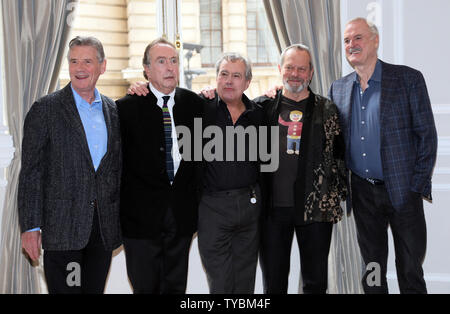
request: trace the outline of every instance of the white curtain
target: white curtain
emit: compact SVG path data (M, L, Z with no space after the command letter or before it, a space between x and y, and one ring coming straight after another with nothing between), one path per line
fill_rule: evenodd
M1 7L3 15L5 74L6 87L5 91L6 97L5 105L9 130L13 138L16 153L6 173L8 184L6 191L2 220L0 250L0 293L46 293L46 286L43 280L42 260L38 265L32 265L22 252L17 207L17 188L21 157L21 145L23 134L23 124L26 114L34 101L43 96L54 91L57 85L60 66L64 58L64 49L67 43L73 13L77 2L73 0L1 0Z
M340 0L264 0L266 12L276 43L280 52L285 48L296 43L301 43L306 45L311 49L315 71L314 77L311 86L312 90L321 95L326 96L333 81L340 78L342 70L341 51ZM333 294L342 293L363 293L361 282L364 265L357 242L355 222L352 213L348 212L340 222L334 226L329 258L328 285L328 292Z

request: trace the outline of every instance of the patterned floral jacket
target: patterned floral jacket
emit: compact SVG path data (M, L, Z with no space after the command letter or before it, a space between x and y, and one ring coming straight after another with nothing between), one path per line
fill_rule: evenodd
M346 177L347 173L344 161L345 147L340 128L337 107L331 100L315 94L310 90L310 95L305 115L302 136L302 147L306 142L303 153L299 158L295 197L295 206L298 211L304 213L304 223L319 222L331 222L336 223L341 220L343 213L341 202L345 201L347 193ZM265 118L265 125L272 126L278 125L279 106L281 101L281 90L275 99L263 96L253 100L263 107ZM273 209L271 195L271 173L262 175L262 184L266 193L264 202L266 215ZM297 186L303 187L303 191L298 191ZM303 184L298 184L300 180L304 180Z

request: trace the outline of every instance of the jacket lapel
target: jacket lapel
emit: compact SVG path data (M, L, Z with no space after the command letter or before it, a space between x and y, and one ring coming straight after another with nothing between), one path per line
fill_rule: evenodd
M139 118L145 130L149 132L157 129L155 125L151 125L153 121L160 121L160 127L163 131L162 116L162 110L157 104L157 99L155 95L150 91L147 96L138 98L140 102L139 105L139 114L140 112ZM156 113L159 116L155 116Z
M113 135L118 131L114 130L113 130L110 112L109 108L110 104L108 99L102 95L100 95L102 100L102 109L106 126L107 132L107 149L101 161L97 170L98 171L102 168L104 167L105 162L113 150L113 146L114 142Z
M269 107L268 117L269 117L270 121L269 122L271 126L278 126L279 124L278 125L279 114L278 109L280 105L282 96L282 90L281 90L277 92L276 100L274 103L274 105Z
M173 116L172 118L174 121L175 126L177 126L180 124L179 117L183 116L184 115L180 112L183 109L181 105L176 106L178 105L177 104L183 104L182 95L180 95L180 91L177 87L175 93L174 98L174 106L172 112L173 112ZM181 113L179 114L178 114L179 112Z
M389 116L390 108L389 108L392 104L392 91L395 87L398 81L395 74L391 69L388 64L382 62L382 80L380 102L380 125L386 125L388 114ZM382 127L380 132L383 132L386 128Z
M343 121L341 123L343 134L345 139L346 147L346 153L349 153L350 143L351 126L352 108L352 99L354 83L354 76L350 75L344 83L343 90L347 91L343 94L342 104L344 105L340 108L340 117Z
M298 168L297 172L299 177L303 177L305 170L305 164L304 162L305 158L308 154L307 150L312 147L309 142L310 142L310 137L313 137L313 141L317 140L317 139L321 140L323 136L320 136L314 132L313 114L316 105L315 100L315 94L308 87L310 94L307 101L303 122L304 120L301 135L301 141L300 152L298 160Z
M83 152L93 169L93 162L90 153L84 128L79 114L77 109L71 87L69 83L63 90L62 105L62 109L63 115L65 119L68 123L75 131L76 137L79 142Z
M346 81L344 89L346 90L346 93L344 97L343 104L346 106L343 108L343 112L345 116L346 120L351 120L352 110L352 98L354 83L353 76ZM348 123L346 123L346 125L351 125Z

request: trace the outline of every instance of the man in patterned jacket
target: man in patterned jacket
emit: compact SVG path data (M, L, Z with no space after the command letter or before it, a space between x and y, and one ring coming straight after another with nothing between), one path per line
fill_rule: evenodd
M279 150L279 167L274 173L264 173L264 187L263 191L265 212L262 223L260 254L260 263L263 276L264 292L272 294L287 293L291 250L294 232L296 233L299 248L303 283L303 294L324 294L327 290L328 255L330 247L333 224L342 218L342 210L339 203L346 197L344 155L344 145L340 130L336 105L324 97L314 94L309 87L314 71L311 54L307 46L296 44L285 49L281 55L279 69L284 87L282 91L278 91L274 98L264 96L257 98L255 102L262 105L267 126L279 126L279 145L271 146ZM293 123L297 125L295 135L291 129ZM298 141L292 141L293 136L298 137Z
M356 71L332 83L329 95L339 108L340 120L346 145L346 163L351 172L352 202L358 234L358 241L362 255L368 269L363 277L363 286L366 293L388 293L386 277L388 250L388 240L387 227L391 226L395 248L397 275L401 293L427 293L422 267L426 249L426 229L422 197L431 200L431 177L436 158L437 138L435 125L429 98L424 78L420 72L405 66L387 64L377 58L379 38L377 27L361 17L348 22L344 32L344 43L347 60ZM369 276L373 270L372 265L381 270L380 276Z
M24 250L32 260L39 260L41 241L44 252L44 270L49 293L78 294L96 294L103 293L112 257L112 251L122 244L119 216L119 202L120 180L122 163L121 144L118 113L114 101L99 93L96 87L97 79L106 71L106 61L102 43L94 37L84 37L76 36L69 44L68 62L71 81L66 87L36 101L27 114L24 125L24 135L22 145L22 160L18 191L18 212L22 233L21 237Z

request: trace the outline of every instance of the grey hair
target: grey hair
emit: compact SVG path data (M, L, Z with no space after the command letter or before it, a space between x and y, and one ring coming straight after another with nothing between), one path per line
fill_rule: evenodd
M298 51L304 51L308 53L310 60L310 69L312 70L314 67L312 61L312 57L311 52L308 46L301 44L294 44L290 46L286 48L285 48L281 54L280 59L280 66L284 64L284 59L286 54L289 50L294 49Z
M246 81L250 81L252 78L252 68L251 61L247 58L238 53L232 52L228 53L226 53L222 54L220 58L217 61L215 66L216 68L216 76L218 76L220 67L223 61L225 60L229 62L232 62L241 61L244 63L245 67L245 77Z
M359 22L365 22L368 26L370 30L370 31L373 35L374 36L379 36L379 31L377 27L373 22L369 21L365 18L359 17L356 18L351 20L346 24L349 25L350 23Z
M69 51L67 57L69 59L71 49L76 46L89 46L95 48L97 52L97 59L99 63L102 63L105 59L105 55L102 43L96 38L91 36L87 37L83 36L77 36L70 41L69 46Z

